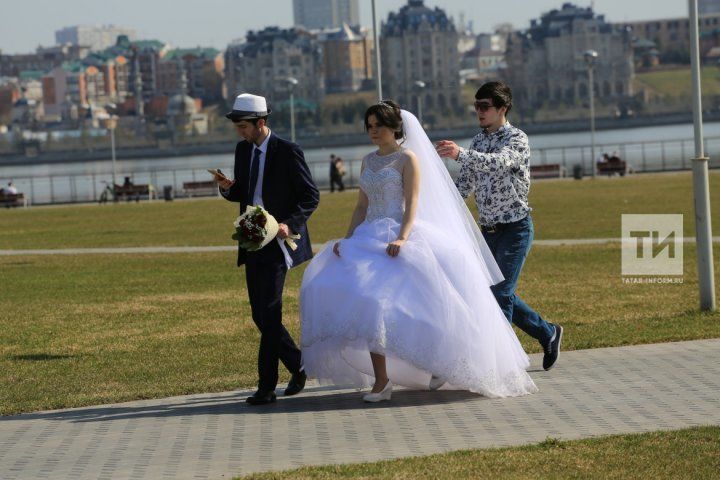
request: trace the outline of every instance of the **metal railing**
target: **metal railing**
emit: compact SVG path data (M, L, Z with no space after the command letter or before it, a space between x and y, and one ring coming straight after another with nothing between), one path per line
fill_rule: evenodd
M96 202L112 177L109 161L107 172L82 174L15 177L11 178L16 187L29 198L29 203L34 205L62 203ZM690 169L694 143L689 139L679 139L645 142L627 142L598 144L595 149L599 154L616 152L636 172L657 172ZM153 184L158 196L162 197L164 186L171 186L175 198L189 196L182 186L186 182L211 180L210 175L202 168L179 168L141 171L123 171L121 163L117 178L129 177L134 184ZM584 175L590 175L594 164L588 145L533 149L531 153L531 165L542 165L559 164L570 173L577 164L581 166ZM321 189L329 188L329 164L325 162L316 162L308 164L314 179ZM345 160L347 173L343 180L346 187L356 187L360 174L361 158ZM711 159L709 168L720 168L720 137L709 137L705 140L706 150ZM453 177L460 171L456 162L445 159L444 163ZM232 172L232 165L227 164L218 166L227 172Z
M634 142L624 142L597 144L595 150L599 155L616 152L621 159L627 161L635 172L655 172L690 169L694 143L692 139L669 140ZM591 157L591 148L587 145L535 149L532 153L531 165L558 164L569 169L576 165L581 165L585 175L590 175L595 161ZM715 154L720 153L720 137L706 137L704 141L706 150L711 158L711 167L716 168L720 166L719 157Z

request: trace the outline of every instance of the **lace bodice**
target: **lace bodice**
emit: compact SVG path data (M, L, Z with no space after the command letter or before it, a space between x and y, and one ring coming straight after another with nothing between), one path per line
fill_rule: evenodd
M404 214L405 206L403 187L402 169L403 149L389 155L381 156L374 152L366 156L363 161L363 171L360 178L360 186L368 197L369 201L366 217L366 221L370 222L383 218L391 218L400 223Z

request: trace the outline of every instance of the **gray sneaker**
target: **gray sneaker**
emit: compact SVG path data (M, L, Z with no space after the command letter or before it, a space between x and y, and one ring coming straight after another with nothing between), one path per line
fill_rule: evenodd
M553 336L547 344L543 346L544 350L543 365L544 370L550 370L554 365L559 357L563 332L563 328L559 325L554 324L555 332Z

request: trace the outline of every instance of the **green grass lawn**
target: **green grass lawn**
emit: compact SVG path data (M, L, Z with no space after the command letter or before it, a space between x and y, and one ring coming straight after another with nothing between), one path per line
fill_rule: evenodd
M533 213L536 229L536 239L577 238L604 238L621 236L621 214L665 214L672 213L684 215L684 235L695 236L694 213L691 171L681 173L636 175L619 178L599 178L595 180L554 180L534 182L531 188L530 204L534 209ZM711 171L710 177L713 235L720 235L720 171Z
M250 316L242 269L235 268L233 252L185 254L50 256L0 256L3 286L0 296L0 414L96 404L180 394L254 387L258 336ZM523 298L551 320L565 326L564 348L573 349L720 337L720 313L699 314L694 247L685 247L685 284L658 285L621 283L619 247L608 244L597 246L537 247L531 253L519 288ZM298 293L304 267L292 270L287 280L284 308L285 322L297 340L299 334ZM518 335L528 352L539 352L539 346L522 332ZM720 252L715 253L716 270L720 271Z
M365 479L471 479L488 478L497 479L640 479L716 479L720 468L720 427L704 427L676 431L605 437L578 441L564 441L548 440L538 445L510 448L461 451L456 452L372 463L302 468L295 470L252 475L241 478L261 480L282 479L325 479L342 478Z
M0 210L0 249L143 246L231 245L232 222L239 211L237 205L220 199L188 201L136 203L112 205L90 205ZM621 213L681 213L685 215L685 235L694 236L692 178L689 172L674 174L640 175L621 178L589 180L551 180L534 182L530 192L537 239L620 237ZM357 194L353 192L322 194L319 210L311 217L309 226L312 242L321 243L345 234ZM720 172L712 171L711 176L711 205L720 205ZM720 208L713 208L713 232L720 236ZM474 210L474 200L468 203Z
M677 97L684 94L689 98L691 94L689 87L691 84L691 68L682 68L684 69L654 71L644 72L636 74L635 81L639 87L648 87L655 93L667 97ZM701 74L702 90L703 96L715 96L720 94L720 68L708 66L701 68ZM681 88L678 86L688 86L688 88Z

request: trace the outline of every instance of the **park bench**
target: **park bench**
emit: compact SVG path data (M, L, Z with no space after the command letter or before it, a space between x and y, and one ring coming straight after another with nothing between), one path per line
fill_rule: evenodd
M133 184L129 185L115 185L115 194L117 199L120 200L124 198L128 201L132 200L139 201L141 197L145 197L148 199L156 198L155 190L153 186L149 184Z
M545 165L531 165L530 170L531 178L558 178L566 176L566 168L558 164L547 164Z
M615 160L603 161L597 163L597 170L599 174L607 174L609 177L616 173L622 176L629 172L628 166L626 161L617 159L619 160Z
M23 206L24 207L28 206L27 199L23 193L12 194L8 193L0 193L0 205L1 205L7 208Z
M220 194L218 188L216 181L209 180L211 181L201 181L183 182L183 190L186 197L201 196L212 196Z

